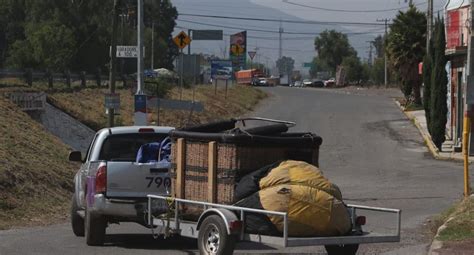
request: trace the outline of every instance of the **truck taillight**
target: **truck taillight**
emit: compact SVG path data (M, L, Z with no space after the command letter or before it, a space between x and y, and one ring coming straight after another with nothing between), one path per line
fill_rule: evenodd
M105 165L101 166L100 166L96 174L95 185L95 192L98 193L104 193L106 192L106 188L107 178L106 179L107 173L107 169Z
M355 222L357 226L361 226L366 224L366 217L364 216L359 216L357 217Z

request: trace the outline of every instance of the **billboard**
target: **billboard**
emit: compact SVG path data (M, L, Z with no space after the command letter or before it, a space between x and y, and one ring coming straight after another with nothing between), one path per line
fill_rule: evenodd
M211 62L211 78L214 79L231 79L232 77L233 69L233 65L231 60L214 60L212 61Z
M247 32L245 31L241 31L243 32L240 32L230 36L230 60L232 61L233 71L235 72L240 70L245 69L246 59L247 51L246 53L247 41Z

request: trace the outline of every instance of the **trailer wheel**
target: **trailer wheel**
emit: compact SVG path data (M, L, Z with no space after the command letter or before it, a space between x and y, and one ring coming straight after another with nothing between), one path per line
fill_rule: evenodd
M345 245L326 245L325 248L328 254L329 255L355 255L357 252L359 245L360 244L347 244Z
M85 220L85 231L86 241L87 245L94 246L99 246L103 245L106 231L107 223L106 219L102 216L95 215L91 214L89 210L86 207Z
M213 254L221 255L232 254L234 250L236 241L236 236L227 234L226 226L222 218L216 215L211 215L204 219L199 231L198 236L198 246L200 254L204 254L208 255Z
M84 237L85 230L84 219L76 212L80 209L78 208L76 197L74 193L72 197L71 213L70 218L71 216L71 224L73 232L76 236Z

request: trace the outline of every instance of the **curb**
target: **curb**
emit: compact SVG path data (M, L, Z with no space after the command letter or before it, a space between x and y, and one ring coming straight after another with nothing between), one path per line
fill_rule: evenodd
M439 253L435 250L441 249L443 246L443 242L438 240L437 240L441 231L445 229L450 221L454 219L454 217L451 217L442 224L438 229L434 238L430 246L430 248L428 252L428 255L439 255Z
M432 141L431 136L425 133L420 124L415 117L405 110L395 98L394 100L395 103L405 115L408 119L412 121L422 136L425 143L433 157L438 160L453 161L463 161L463 159L461 158L457 158L450 156L444 156L440 155L438 148L436 147Z

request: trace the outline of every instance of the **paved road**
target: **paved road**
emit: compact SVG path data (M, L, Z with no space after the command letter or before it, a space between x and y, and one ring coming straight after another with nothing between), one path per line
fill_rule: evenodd
M427 152L418 132L405 116L395 105L391 96L399 93L375 90L334 90L278 87L266 88L273 96L258 107L255 115L266 117L291 120L298 123L296 129L302 131L314 131L324 138L321 150L320 167L329 179L339 185L347 202L403 209L402 240L401 244L367 245L362 246L359 254L425 254L429 240L425 223L429 217L438 213L450 206L462 194L462 165L454 162L435 161ZM196 250L196 243L189 239L152 240L147 230L132 224L114 225L108 229L109 234L106 247L86 247L83 238L74 238L68 224L59 224L54 226L30 229L19 229L0 232L0 254L164 254L193 254ZM237 253L286 253L290 252L324 254L324 250L318 247L278 250L273 247L244 244L239 246ZM368 227L383 231L394 230L386 227L390 223L386 218L371 214L368 218Z

